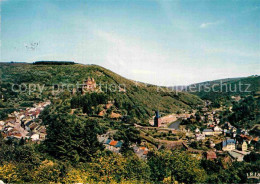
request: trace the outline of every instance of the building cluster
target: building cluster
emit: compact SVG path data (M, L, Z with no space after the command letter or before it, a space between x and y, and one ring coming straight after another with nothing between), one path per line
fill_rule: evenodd
M222 152L228 152L229 155L233 160L242 161L244 156L250 153L250 151L254 149L254 145L259 144L259 137L254 137L249 135L248 131L244 129L239 129L231 125L230 123L226 122L222 127L221 129L220 126L216 124L209 124L207 128L200 132L199 128L196 128L194 135L195 139L193 140L198 141L203 141L210 140L209 143L208 147L210 148L210 151L205 153L206 158L211 160L217 158L217 154L215 153L219 152L215 149L216 144L211 140L215 140L215 142L217 142L222 141L219 143Z
M120 155L120 151L122 147L123 143L123 141L117 141L112 139L110 135L111 132L108 132L108 133L98 136L98 141L104 145L105 147L105 149L109 150L115 153L119 153ZM132 148L137 156L142 159L146 159L149 151L145 146L139 146L136 144L132 144L130 147Z
M104 145L106 149L110 150L111 151L116 153L120 153L120 150L122 146L123 142L121 141L117 141L110 138L109 133L108 133L106 134L105 134L98 136L98 141Z
M201 158L203 157L209 160L213 160L219 157L223 157L224 161L243 161L244 156L248 154L252 151L257 151L259 144L259 137L253 135L249 135L249 130L244 129L240 129L233 126L228 122L224 123L225 124L220 123L220 115L221 109L216 109L212 110L208 107L208 103L206 106L201 109L199 113L194 112L189 114L182 114L187 116L180 117L180 115L176 115L177 119L188 120L190 122L198 121L203 124L206 128L201 129L197 128L193 132L184 125L179 126L176 132L172 132L172 134L178 134L185 133L186 136L181 138L181 140L177 140L183 144L179 146L190 152L196 157ZM149 130L153 128L159 132L160 130L165 129L166 133L171 131L173 129L169 127L164 127L163 119L166 117L161 117L157 110L154 117L153 122L149 122L151 126L145 129ZM161 141L167 142L165 148L167 149L176 149L176 146L172 148L171 143L175 141L166 140L162 137ZM137 127L140 129L145 127ZM202 151L206 149L208 151Z
M46 101L48 102L42 102L38 104L34 104L34 107L30 108L26 108L25 110L21 109L19 112L15 111L12 113L7 116L9 117L4 120L0 121L0 130L3 137L7 139L14 138L18 139L25 138L30 139L33 141L39 141L44 140L47 134L46 133L46 127L41 124L41 120L38 118L40 114L40 113L46 106L50 105L51 101Z
M143 146L140 147L136 145L133 145L132 147L135 153L138 157L142 159L146 159L147 157L147 155L149 151L149 149Z

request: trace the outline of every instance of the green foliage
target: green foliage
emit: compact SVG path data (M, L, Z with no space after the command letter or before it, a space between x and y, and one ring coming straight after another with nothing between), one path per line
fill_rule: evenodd
M228 117L229 120L233 126L240 128L250 128L259 123L260 119L259 118L260 114L259 112L260 102L260 98L258 98L256 99L251 96L248 96L243 100L239 102L235 102L233 105L232 112Z
M97 82L98 87L108 96L110 100L114 100L116 109L123 115L128 115L136 118L143 124L148 124L148 120L154 113L157 109L161 112L166 114L169 113L186 110L190 110L198 105L202 103L201 99L194 95L188 93L171 91L167 88L154 86L132 81L124 78L102 67L94 65L82 65L78 64L70 65L37 65L12 63L14 64L0 64L0 71L2 82L0 87L7 89L1 92L6 100L9 100L8 104L19 107L25 101L34 101L36 102L44 99L53 97L53 85L58 85L60 90L62 90L62 85L71 84L75 87L78 82L80 84L89 77L93 77ZM44 88L42 94L38 90L29 95L28 90L24 92L19 92L19 93L12 91L12 84L21 84L23 83L28 86L30 82ZM56 93L54 96L69 99L70 95L64 95L64 93ZM79 105L77 102L78 99L73 98L72 103L73 107ZM88 106L84 106L85 111L91 111ZM119 92L120 87L126 91L124 92ZM66 85L63 90L67 90Z
M238 95L244 97L248 95L252 95L254 96L260 93L259 82L260 76L249 76L251 77L239 78L231 78L201 83L189 86L188 91L196 95L205 100L209 100L213 102L212 106L217 108L221 105L227 105L231 100L231 96L236 96Z
M148 159L148 163L151 169L151 179L155 181L161 181L165 178L170 177L172 182L175 181L186 183L197 183L205 181L206 177L206 174L204 170L200 167L199 162L196 158L194 158L190 155L184 152L178 151L160 151L162 152L153 153L149 155Z
M250 154L244 156L244 161L249 162L257 162L258 161L259 163L260 159L260 154L255 152L251 152Z
M15 111L17 109L12 108L10 109L0 109L0 120L3 120L7 118L9 116L7 115Z
M43 123L48 126L47 131L47 137L44 143L46 146L46 151L51 155L58 159L64 160L68 160L72 162L86 161L90 161L95 154L98 150L102 149L101 145L97 139L97 133L99 132L98 125L97 121L90 120L80 119L75 116L69 115L59 114L49 115L49 119L45 118Z
M71 108L82 108L83 113L86 113L92 115L96 110L98 106L98 105L103 104L107 104L108 100L108 98L106 94L102 93L87 93L86 95L82 96L73 96L71 100Z

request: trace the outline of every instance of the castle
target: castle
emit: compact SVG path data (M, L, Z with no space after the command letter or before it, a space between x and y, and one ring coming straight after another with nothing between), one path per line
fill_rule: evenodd
M83 85L82 86L82 91L83 95L85 92L94 91L96 90L96 83L94 79L95 78L92 78L88 77L88 79L84 81Z
M79 92L83 95L87 93L85 92L91 92L96 91L97 87L96 88L96 83L94 79L94 78L87 77L89 78L82 83L80 87L77 88L79 89L74 88L72 92L72 94L77 94L75 93Z

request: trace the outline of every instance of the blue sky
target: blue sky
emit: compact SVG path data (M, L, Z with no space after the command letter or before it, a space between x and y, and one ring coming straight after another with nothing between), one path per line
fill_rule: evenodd
M1 62L12 61L32 62L39 60L64 60L87 64L98 64L130 79L161 85L181 85L210 80L259 74L260 68L260 0L254 0L160 0L111 0L25 0L1 0Z

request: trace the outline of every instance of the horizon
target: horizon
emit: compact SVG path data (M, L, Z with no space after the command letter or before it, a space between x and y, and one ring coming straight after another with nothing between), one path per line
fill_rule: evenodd
M167 87L187 87L191 85L195 85L197 84L210 82L215 81L219 81L229 79L236 79L243 78L254 77L258 77L259 75L260 74L256 74L254 75L244 76L240 76L229 78L222 78L210 80L202 81L196 82L198 83L193 83L185 85L184 84L174 85L165 86L158 84L149 83L141 81L130 79L132 78L128 78L123 75L119 75L122 77L126 78L128 80L134 81L136 82L143 83L151 85ZM35 62L74 62L74 64L87 65L94 65L108 69L100 65L94 64L89 63L91 64L78 63L74 61L54 61L48 60L50 61L42 61L26 62L12 61L6 62L2 62L3 63L9 64L13 63L28 64L33 64ZM113 71L112 72L117 74L116 72L110 69L107 70ZM1 65L1 62L0 63Z
M130 1L122 0L110 2L106 1L64 1L61 5L60 1L40 0L35 1L25 0L1 0L1 62L20 61L30 63L43 60L73 61L83 64L95 64L106 68L128 79L156 85L169 86L188 85L203 82L228 78L247 77L259 74L260 44L260 1L227 1L223 2L213 1L198 1L194 2L174 0L170 1Z

